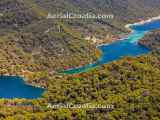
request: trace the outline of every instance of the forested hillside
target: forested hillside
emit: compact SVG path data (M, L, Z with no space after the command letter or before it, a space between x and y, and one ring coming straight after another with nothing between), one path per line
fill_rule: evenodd
M45 88L46 91L41 98L31 100L25 99L0 99L0 120L84 120L159 120L160 116L159 113L160 109L159 105L160 101L160 56L159 52L160 46L160 30L154 31L146 35L139 43L151 49L153 51L148 54L137 57L126 57L108 64L103 65L85 73L70 75L66 75L59 73L59 71L84 65L89 63L93 63L101 53L96 48L96 44L89 40L86 40L85 37L91 35L103 37L109 34L114 36L128 34L128 31L124 27L125 24L134 22L140 19L146 19L146 18L159 15L160 9L160 4L159 0L0 0L0 76L7 76L14 75L24 77L26 83ZM48 19L46 18L49 13L64 13L68 11L68 12L85 13L89 12L94 13L114 14L115 18L112 20L70 20ZM56 109L46 108L49 103L54 105L60 103L65 104L69 103L76 104L84 104L88 103L95 104L112 105L115 107L111 109ZM108 39L104 42L109 43Z
M96 59L95 52L95 46L90 43L92 42L87 41L82 38L80 33L74 31L68 26L62 22L51 20L47 20L46 17L47 16L46 11L42 9L32 1L14 0L8 0L4 1L0 1L0 8L2 11L0 19L0 35L1 35L0 39L1 45L0 49L1 53L1 62L0 64L2 68L1 70L1 75L17 75L24 76L23 71L33 72L41 72L54 73L54 71L61 70L71 67L80 65L81 64L85 64L91 62Z
M92 28L93 32L95 29L103 29L107 32L109 32L100 25L103 24L104 24L106 29L112 30L113 33L118 32L126 32L124 28L124 25L128 22L135 22L135 20L139 19L143 19L147 17L155 16L159 15L160 10L159 6L160 4L158 0L118 0L120 1L114 0L69 0L34 0L37 4L46 10L52 13L62 13L66 12L81 13L97 13L109 14L113 14L115 18L114 19L110 21L106 20L98 21L99 25L98 23L98 28L96 27L97 25L93 24L93 23L97 23L96 19L94 22L92 21L93 27ZM86 25L87 27L89 23L86 23Z
M4 29L5 28L9 28L7 27L13 28L13 27L15 28L19 26L21 26L21 27L25 25L31 24L34 21L38 20L38 17L35 12L30 9L27 5L22 2L20 2L17 0L12 1L14 0L1 0L0 3L0 15L1 13L0 20L0 27Z
M1 105L7 104L12 104L12 108L8 107L1 107L1 118L11 119L15 120L22 119L28 119L26 120L34 119L63 120L67 119L76 120L94 120L120 120L118 119L127 120L157 120L160 118L159 113L159 100L160 64L160 55L156 52L152 52L152 53L138 57L134 58L128 57L122 59L100 67L86 73L75 75L62 76L62 75L49 76L48 86L48 90L41 99L35 100L16 100L12 101L8 100L1 100ZM87 103L96 104L114 105L114 108L110 109L51 109L41 106L46 105L46 107L48 103L55 104L61 103L65 104L69 103L76 104L83 104ZM146 36L142 39L149 42L153 41L157 44L159 44L159 37L157 37L158 31ZM13 106L17 105L26 106L21 108ZM160 47L159 45L158 45L151 50L154 50Z

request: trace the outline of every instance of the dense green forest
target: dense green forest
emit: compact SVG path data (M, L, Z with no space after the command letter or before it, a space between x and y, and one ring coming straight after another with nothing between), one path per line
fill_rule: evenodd
M82 65L95 61L100 54L100 52L96 50L96 45L91 42L84 39L84 35L90 33L102 36L106 34L121 35L129 33L124 27L125 24L135 21L140 18L146 19L148 17L157 16L160 11L160 4L159 0L119 0L117 3L117 0L97 0L45 0L0 0L0 72L1 76L8 75L15 75L24 77L27 83L37 86L41 86L46 88L46 92L38 99L29 100L25 99L0 99L0 120L73 120L160 120L160 97L160 50L160 30L154 31L146 35L139 43L151 49L153 51L148 54L137 57L126 57L108 64L103 65L85 73L70 75L64 75L57 72L63 70L66 68ZM113 13L115 16L114 20L72 20L56 20L46 19L47 13L65 12L67 11L74 12ZM47 108L48 104L62 104L92 104L113 105L113 108L101 109L55 109Z
M118 119L127 120L157 120L160 118L159 111L159 106L160 98L159 100L160 65L160 56L157 50L158 46L153 47L153 51L147 55L143 55L135 58L127 57L117 61L102 66L93 70L84 73L73 75L69 75L65 76L61 75L48 76L48 89L41 99L33 100L25 100L20 99L10 100L1 100L0 104L1 106L1 118L4 118L8 120L17 120L22 119L26 120L31 119L39 120L37 119L60 120L68 120L72 119L79 120L91 120L89 119L98 120L120 120ZM95 104L114 105L114 108L110 109L53 109L47 108L48 103L53 104L63 103L66 104L87 104L85 103ZM159 31L156 31L151 34L145 36L142 41L150 42L155 41L158 45L160 37L156 38Z

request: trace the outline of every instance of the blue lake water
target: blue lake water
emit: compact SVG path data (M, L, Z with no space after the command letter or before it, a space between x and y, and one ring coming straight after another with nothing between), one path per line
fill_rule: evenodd
M34 99L40 97L44 91L44 89L38 88L25 84L24 80L22 78L18 77L8 76L6 77L2 76L4 77L0 77L0 98L19 98Z
M104 64L107 63L114 61L126 56L133 56L133 57L148 53L151 51L147 48L137 43L141 38L143 38L146 33L151 31L153 30L160 29L160 20L156 20L149 23L146 23L142 25L133 25L129 27L134 31L127 36L129 37L124 38L121 40L119 40L108 45L107 44L105 45L98 46L97 48L101 50L102 54L98 60L94 63L89 64L78 68L73 68L69 70L64 71L63 73L68 74L74 74L88 71L88 70Z

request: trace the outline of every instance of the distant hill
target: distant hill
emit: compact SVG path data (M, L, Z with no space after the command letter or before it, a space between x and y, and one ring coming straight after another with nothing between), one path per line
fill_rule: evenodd
M51 12L67 12L65 11L72 12L82 12L103 13L111 13L115 15L116 19L120 21L124 20L125 21L133 20L137 19L134 17L146 17L155 16L159 14L160 8L160 4L159 0L117 0L86 0L46 0L32 0L40 6Z
M139 44L144 45L146 47L150 48L150 49L159 53L160 53L160 30L155 30L157 31L154 31L146 35L143 39L139 41Z
M35 22L38 18L35 12L31 9L25 4L21 2L18 1L20 0L1 0L0 3L0 14L1 12L0 21L0 27L5 28L10 27L10 28L14 27L15 28L19 26L22 26L27 25L33 22L34 20Z
M90 12L93 13L114 14L114 16L115 16L113 20L91 20L86 22L85 20L81 20L77 21L73 20L70 21L70 25L72 22L72 26L77 27L82 29L81 32L85 31L87 29L93 33L98 34L102 36L104 36L104 32L105 33L111 32L113 34L126 33L127 31L128 30L124 29L124 25L127 23L132 23L140 19L146 19L146 18L159 15L160 9L160 4L159 0L110 0L61 0L33 0L34 2L42 8L49 12L54 13L52 14L59 13L71 12L80 13L86 13ZM79 26L82 22L84 26ZM64 21L67 22L69 21Z

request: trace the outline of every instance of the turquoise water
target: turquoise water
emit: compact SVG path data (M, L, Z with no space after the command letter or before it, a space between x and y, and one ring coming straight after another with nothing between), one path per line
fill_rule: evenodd
M145 34L153 30L160 29L160 20L156 20L149 23L146 23L142 25L133 25L129 27L134 31L128 35L128 37L122 39L112 43L108 45L107 44L105 45L98 46L97 48L101 50L102 54L98 60L94 63L89 64L78 68L73 68L69 70L64 71L63 73L68 74L74 74L78 73L85 72L91 69L104 64L107 63L114 61L126 56L133 56L133 57L148 53L151 51L147 48L137 43L140 39L144 37Z
M9 76L7 77L0 77L0 98L19 98L34 99L40 97L44 91L44 89L38 88L28 85L25 84L22 78L18 77Z

